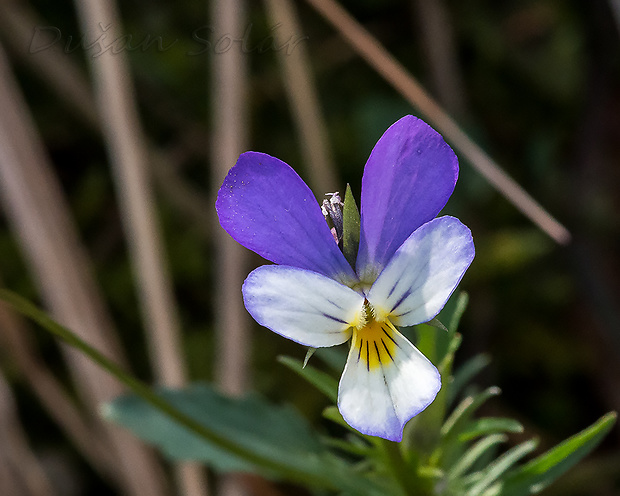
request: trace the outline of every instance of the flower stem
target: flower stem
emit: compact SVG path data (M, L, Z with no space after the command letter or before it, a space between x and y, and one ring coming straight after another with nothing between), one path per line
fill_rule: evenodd
M376 438L375 444L388 472L389 472L404 494L414 494L417 496L430 496L431 492L426 487L425 480L422 479L413 467L413 464L408 464L405 460L401 451L401 445L392 441Z

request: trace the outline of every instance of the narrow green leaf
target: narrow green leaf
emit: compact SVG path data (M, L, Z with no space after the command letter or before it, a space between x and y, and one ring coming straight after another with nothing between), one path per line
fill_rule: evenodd
M353 455L366 457L370 455L373 451L373 447L363 442L358 443L346 441L341 439L331 438L326 438L322 440L326 445L343 451ZM351 436L352 440L355 439L361 439Z
M423 323L412 328L415 332L416 339L414 341L418 350L424 354L431 362L436 364L441 359L438 354L438 342L441 341L448 336L444 333L439 333L436 328L427 323Z
M447 437L456 437L462 432L466 424L478 408L491 397L499 395L501 391L496 387L491 387L474 396L469 396L462 401L446 421L442 427L441 432L442 436Z
M421 455L430 455L436 448L441 436L440 432L446 417L447 407L446 397L448 389L444 382L449 380L454 353L460 344L462 338L458 333L452 336L447 353L439 363L435 362L442 378L443 386L430 406L423 412L411 420L406 426L403 441L407 449L414 451ZM446 335L424 325L415 327L420 338L417 344L420 350L430 350L436 342L435 337L441 334L443 338ZM434 355L427 351L427 357L435 359Z
M465 452L461 458L450 468L447 475L449 479L456 479L468 471L476 462L479 458L496 445L504 442L507 440L507 436L502 434L492 434L481 439Z
M437 362L442 361L449 352L448 349L451 345L453 339L457 332L460 319L467 305L468 298L466 293L462 292L455 292L450 298L442 310L436 318L443 324L448 331L447 333L439 333L436 349Z
M442 360L438 363L438 368L441 374L448 377L451 375L453 362L456 352L459 348L462 342L462 335L456 332L452 337L448 345L447 350Z
M437 454L440 460L441 466L446 470L454 464L462 455L465 449L465 443L459 439L459 436L470 422L476 410L491 397L501 394L499 388L495 387L491 387L474 396L468 396L458 405L445 422L440 431L441 437L440 448Z
M490 358L486 355L482 354L478 354L467 361L456 371L448 389L448 404L452 404L456 399L458 395L469 381L490 363Z
M284 356L279 356L278 361L308 381L323 393L333 402L337 402L338 390L338 381L336 380L328 374L317 369L311 366L306 366L300 361L290 357Z
M572 467L595 448L612 428L617 418L617 412L610 412L586 429L568 439L514 471L508 474L506 478L493 486L483 495L488 496L500 495L505 496L524 496L537 493L541 491Z
M524 457L536 449L538 442L537 440L530 440L513 447L490 464L483 472L483 477L473 486L467 491L468 496L479 496L492 484L516 463Z
M461 318L465 311L468 304L469 298L468 294L464 291L459 292L456 300L455 305L449 320L447 320L449 332L455 333L458 329Z
M475 420L465 427L464 431L458 435L459 441L468 441L480 436L501 432L518 433L522 433L524 429L522 425L516 420L509 418L486 417Z
M349 183L347 185L344 202L343 215L343 252L346 259L353 268L355 268L357 254L359 245L360 231L360 214L351 189Z

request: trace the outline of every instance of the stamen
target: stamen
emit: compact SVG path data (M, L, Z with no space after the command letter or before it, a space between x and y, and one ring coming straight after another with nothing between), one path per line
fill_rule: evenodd
M360 315L356 324L355 325L356 329L361 329L367 326L368 323L375 320L375 312L374 308L370 304L366 298L363 304L362 311Z
M331 198L323 200L321 207L322 212L334 237L336 243L340 244L343 234L343 202L342 202L338 192L333 193L329 193L325 194Z
M368 371L380 367L386 367L393 363L399 346L395 338L396 328L387 320L379 321L375 320L376 311L369 302L365 300L358 324L354 327L352 348L357 350L357 361L364 360Z

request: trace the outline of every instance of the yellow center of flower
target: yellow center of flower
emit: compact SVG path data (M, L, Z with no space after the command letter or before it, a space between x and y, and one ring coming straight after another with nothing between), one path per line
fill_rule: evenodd
M354 327L352 339L353 357L365 364L368 371L372 370L378 367L393 364L397 346L395 334L396 330L392 323L388 320L377 321L375 318L375 311L368 301L364 301L363 316L358 324Z

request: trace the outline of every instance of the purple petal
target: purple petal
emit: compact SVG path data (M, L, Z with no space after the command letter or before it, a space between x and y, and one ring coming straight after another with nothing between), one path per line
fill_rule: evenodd
M453 192L458 175L458 161L454 153L437 132L421 120L413 116L405 116L391 126L377 142L366 164L362 181L360 246L357 261L357 272L362 281L372 283L382 269L398 248L417 228L436 217Z
M358 279L336 244L312 192L295 171L283 161L263 153L247 152L240 156L236 164L229 172L218 194L216 208L221 225L237 242L268 260L280 264L292 266L317 272L347 284L351 284Z

